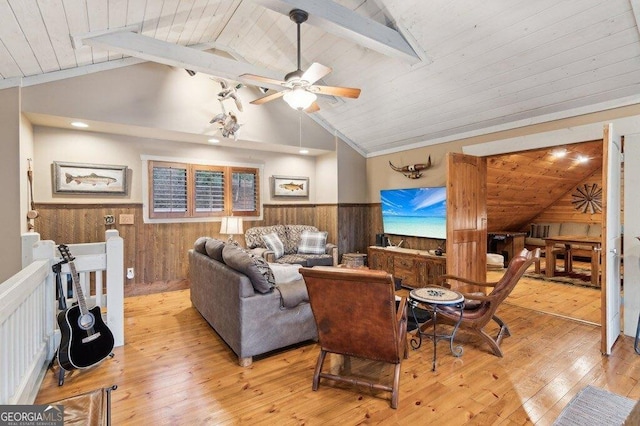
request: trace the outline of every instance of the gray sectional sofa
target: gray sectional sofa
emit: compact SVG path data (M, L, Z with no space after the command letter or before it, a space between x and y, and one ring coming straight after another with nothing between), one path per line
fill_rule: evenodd
M307 340L317 339L317 330L308 300L305 283L298 271L300 265L269 265L264 260L236 246L213 238L201 237L196 242L193 249L189 250L189 271L191 299L193 305L236 355L241 366L249 366L254 356L262 354Z

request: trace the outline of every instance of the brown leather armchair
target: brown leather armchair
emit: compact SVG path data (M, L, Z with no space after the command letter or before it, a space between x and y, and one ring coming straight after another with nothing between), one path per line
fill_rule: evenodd
M320 378L324 378L391 392L391 408L397 408L400 373L402 359L408 357L408 345L406 337L407 317L407 301L403 297L397 310L394 291L394 282L391 275L383 271L316 266L312 268L300 268L307 286L310 303L318 329L318 340L321 347L314 374L312 389L316 391L319 385ZM321 372L327 352L395 364L393 382L391 386L359 378Z
M455 289L455 281L480 287L494 287L488 295L480 292L474 293L462 293L465 298L465 307L462 314L461 328L465 328L477 334L490 346L493 353L497 356L502 357L503 353L500 346L503 337L511 334L506 325L495 313L500 304L506 299L527 269L535 262L539 262L540 254L540 249L538 248L531 252L525 249L511 260L502 278L496 282L478 282L452 275L442 275L439 279L441 285ZM437 323L455 324L460 317L460 310L443 306L438 312ZM498 333L495 338L487 333L484 328L493 319L500 327ZM433 324L429 321L420 327L426 329Z

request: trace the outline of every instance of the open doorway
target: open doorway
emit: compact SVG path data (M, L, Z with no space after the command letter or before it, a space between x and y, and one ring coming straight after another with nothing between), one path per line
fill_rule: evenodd
M602 140L586 142L496 155L487 157L487 219L489 231L501 231L526 232L526 247L531 248L538 246L544 249L544 238L550 233L562 232L557 225L550 225L555 229L549 230L548 224L566 224L565 234L584 234L601 235L602 211L598 207L598 202L586 203L581 202L583 192L590 197L602 189ZM518 285L507 302L526 308L597 324L601 323L601 288L590 284L590 274L589 251L572 254L572 274L564 273L563 254L558 254L558 279L546 278L547 257L542 259L540 267L542 274L536 274L532 267ZM488 279L499 275L499 271L489 271Z

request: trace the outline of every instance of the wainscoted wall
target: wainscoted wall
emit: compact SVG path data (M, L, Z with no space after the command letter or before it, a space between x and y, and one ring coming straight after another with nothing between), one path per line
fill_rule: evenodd
M104 215L115 215L116 227L124 240L125 256L124 268L135 267L135 279L124 282L146 283L184 279L188 276L188 263L187 252L198 237L206 235L223 239L228 237L219 235L220 223L214 222L143 224L142 204L72 204L41 203L36 205L39 215L35 222L35 231L40 233L42 239L68 244L100 241L104 240L104 231L109 228L104 225ZM334 204L306 204L305 205L264 205L264 221L244 221L244 228L277 224L312 224L328 232L328 241L334 242L338 241L338 207ZM134 225L119 224L119 214L134 214ZM236 240L244 246L244 236L236 236ZM367 210L365 206L359 208Z

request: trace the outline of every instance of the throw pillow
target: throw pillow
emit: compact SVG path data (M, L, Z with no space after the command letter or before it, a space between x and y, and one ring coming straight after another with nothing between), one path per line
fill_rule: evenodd
M298 254L324 254L326 251L326 246L327 232L317 232L303 231L300 241L298 245Z
M250 280L255 290L260 293L267 293L271 292L276 283L272 272L268 264L265 260L250 253L237 246L230 244L225 244L222 253L223 259L226 264L237 271L246 275Z
M208 256L216 261L223 262L223 258L222 253L225 243L222 241L214 238L210 238L205 245L205 249Z
M202 254L207 254L206 251L205 247L206 243L210 238L211 237L207 237L203 236L204 237L200 237L195 241L194 246L194 251L195 251Z
M284 253L284 246L282 242L277 233L273 232L268 234L262 235L261 237L264 243L269 250L273 251L276 259L280 258Z

